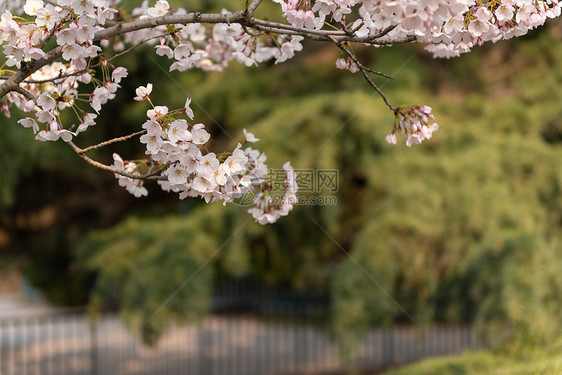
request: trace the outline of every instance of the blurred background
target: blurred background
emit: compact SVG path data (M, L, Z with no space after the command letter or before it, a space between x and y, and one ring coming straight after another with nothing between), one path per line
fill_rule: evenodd
M290 351L300 344L322 359L322 339L330 342L332 365L300 367L257 367L256 373L317 373L374 370L424 357L469 348L479 351L422 363L393 373L477 374L499 369L505 373L536 373L560 369L562 296L562 44L562 25L556 21L523 37L475 48L473 52L452 60L434 60L418 44L369 49L356 45L357 56L366 65L394 76L395 80L376 79L392 104L431 105L441 130L419 147L390 146L383 140L393 127L394 116L360 76L334 68L340 51L325 43L307 43L304 50L288 63L247 68L234 63L222 73L168 72L169 61L156 56L150 47L141 48L117 61L130 71L117 98L105 105L97 125L75 140L82 147L139 130L146 117L146 103L131 101L136 87L153 82L153 104L181 108L189 95L197 119L212 132L211 152L233 148L243 137L243 127L262 139L255 146L267 154L270 168L279 168L288 160L303 177L310 171L337 171L337 188L322 186L314 176L314 188L301 194L316 198L316 204L302 204L274 225L262 226L254 222L243 205L210 204L162 192L156 184L148 183L149 197L135 198L119 187L113 175L85 164L64 142L38 143L31 131L16 124L17 118L0 118L0 299L39 301L68 315L86 306L99 323L93 346L104 340L103 332L115 332L122 320L132 336L156 349L175 330L194 324L206 334L197 333L198 369L188 373L210 374L235 373L227 361L215 368L217 342L246 335L243 326L224 325L234 316L279 326L284 322L298 325L265 334L251 345L276 347L287 335ZM142 144L132 141L91 153L94 158L111 165L113 151L128 159L143 158ZM183 7L205 11L231 6L231 1L182 1ZM266 351L250 356L240 373L250 374ZM20 328L13 320L0 326L0 334L17 336ZM308 360L300 349L297 357L277 361L292 364ZM0 374L20 373L16 364L3 370L0 356ZM100 350L86 355L91 364L105 354ZM221 345L227 357L236 343ZM140 357L145 347L139 340L134 349ZM409 348L436 340L414 353ZM118 373L144 373L132 367ZM91 325L84 319L84 332L91 334ZM226 330L225 337L208 333ZM37 320L37 333L45 327ZM106 313L116 318L105 322Z

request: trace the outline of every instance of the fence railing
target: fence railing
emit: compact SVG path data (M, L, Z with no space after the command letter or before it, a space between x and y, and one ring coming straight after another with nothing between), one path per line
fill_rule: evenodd
M155 347L144 347L140 340L128 332L115 314L105 314L94 324L82 313L61 314L4 319L0 320L0 375L124 375L133 374L184 375L268 375L343 373L345 369L339 358L337 346L325 325L307 321L307 317L283 316L270 319L248 314L214 314L197 325L176 326L169 329ZM355 362L359 369L376 369L432 356L454 353L477 346L472 327L467 326L436 326L423 328L409 327L397 327L390 329L372 328L363 336Z

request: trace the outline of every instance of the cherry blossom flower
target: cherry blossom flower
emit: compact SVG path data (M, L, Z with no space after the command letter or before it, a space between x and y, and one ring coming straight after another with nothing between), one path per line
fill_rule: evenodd
M134 97L135 102L136 101L142 101L148 99L153 87L151 83L148 83L146 87L142 86L138 87L136 90L136 97Z
M23 9L26 14L32 16L36 15L38 10L42 8L44 4L42 0L28 0L24 6Z
M259 138L256 138L253 133L249 132L248 133L246 129L243 129L243 133L245 137L246 142L253 143L258 142L259 140Z
M192 120L194 119L194 115L193 111L190 107L191 102L191 98L187 98L186 103L185 101L184 111L185 109L185 114Z
M165 15L167 13L169 9L169 5L167 1L163 0L158 0L155 5L154 7L148 8L147 14L151 17L157 17Z
M123 78L127 77L128 73L127 69L123 67L119 67L113 70L112 77L113 82L118 83L120 83Z

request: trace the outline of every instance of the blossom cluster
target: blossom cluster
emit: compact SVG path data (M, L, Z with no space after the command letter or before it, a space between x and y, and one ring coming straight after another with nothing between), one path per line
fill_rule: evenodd
M406 145L409 147L415 144L420 144L423 140L431 138L433 132L437 131L439 127L437 123L428 123L435 118L430 107L426 106L411 106L407 107L398 107L395 112L395 117L396 119L393 131L384 138L390 144L397 144L397 139L396 134L403 135L406 141Z
M97 113L101 109L101 105L114 97L121 79L127 75L126 68L115 68L111 79L107 76L101 81L97 79L94 91L90 94L81 94L78 90L79 83L86 84L92 83L94 78L89 69L89 60L97 58L102 49L94 43L95 33L103 28L102 25L113 18L117 10L111 7L118 1L110 0L81 1L77 0L58 0L56 5L38 0L27 0L20 10L33 21L21 21L22 17L14 16L7 8L2 14L0 20L0 42L3 44L6 72L10 72L10 68L20 69L37 60L49 58L49 54L42 49L54 36L63 62L56 61L43 67L32 74L19 86L29 94L25 96L13 92L9 93L3 108L9 115L7 103L13 104L23 111L34 114L19 121L23 126L32 128L36 134L36 139L42 141L54 141L61 139L68 142L76 135L95 123L96 114L90 113L76 105L81 101L89 103ZM60 113L67 108L74 108L78 118L78 124L65 127L62 123ZM105 67L104 73L108 73L109 67Z
M104 29L107 22L113 20L118 13L116 6L120 0L60 0L47 2L41 0L11 1L2 3L0 25L0 42L4 48L6 73L15 72L9 68L19 69L35 60L48 58L48 54L43 48L52 38L56 40L63 62L53 62L34 73L20 85L29 95L24 98L20 93L10 92L0 104L0 109L9 117L9 106L14 105L26 112L35 113L19 122L24 126L33 128L39 141L53 141L61 139L68 142L76 135L91 126L104 104L115 96L120 80L128 75L124 67L113 66L104 56L102 47L111 47L114 52L124 48L125 44L152 43L157 39L156 54L174 59L170 69L182 71L194 68L206 70L221 70L231 61L236 60L247 65L255 64L271 59L281 62L293 57L296 51L302 50L301 35L289 36L251 35L239 24L218 23L210 27L197 23L146 28L113 39L113 45L107 39L96 43L96 32ZM174 14L186 14L184 9L171 10L167 1L159 0L151 8L146 0L133 11L130 18L140 20ZM60 112L67 108L73 108L78 118L78 124L65 127L60 120ZM90 94L77 92L79 84L93 84L94 88ZM77 104L81 102L87 102L96 113L89 113ZM15 9L30 21L13 15L9 9ZM103 75L101 79L95 76L94 68L101 68ZM0 83L8 78L0 78Z
M155 35L160 35L156 53L175 59L170 69L184 70L194 68L217 70L224 68L232 59L249 65L273 58L278 62L291 58L295 51L302 49L300 36L252 37L238 24L216 24L211 28L198 24L154 27L132 32L114 40L112 46L106 39L96 44L96 33L104 29L107 20L113 20L117 13L117 0L61 0L45 2L41 0L27 0L21 3L17 1L3 2L0 24L0 41L4 48L6 74L41 59L48 59L51 53L58 53L62 60L47 64L33 73L19 86L27 93L9 92L0 107L9 116L9 103L29 114L18 123L33 130L37 140L71 142L75 136L95 124L95 120L103 105L115 97L119 84L128 74L126 68L112 65L102 52L102 48L123 49L123 45L151 41ZM210 137L203 124L192 124L177 116L185 113L190 120L194 117L187 100L185 108L174 112L163 106L156 106L147 112L148 120L143 126L146 133L139 140L146 146L147 160L127 161L115 153L113 166L120 184L137 197L148 195L142 179L149 174L159 177L159 183L164 190L177 192L182 197L200 197L209 202L219 200L230 202L253 189L260 189L268 170L264 163L266 158L263 153L240 144L231 152L217 155L211 152L202 152ZM287 202L276 208L257 202L251 214L260 222L265 223L288 213L292 207ZM172 14L167 1L159 0L150 8L147 1L132 12L132 17L140 20ZM78 125L63 126L61 112L71 107L78 118ZM137 89L137 100L150 100L152 85ZM44 48L52 38L56 41L57 49L46 53ZM80 84L94 84L91 93L78 90ZM253 134L244 131L247 144L258 140ZM287 198L296 192L295 184L291 184ZM101 70L101 78L96 76L95 68ZM186 13L181 8L175 14ZM90 107L94 112L88 111L83 104ZM9 11L17 7L14 15Z
M265 224L272 223L278 220L280 216L285 216L293 209L293 205L298 202L296 194L298 187L296 180L296 174L292 166L288 162L283 165L283 183L279 186L274 186L269 182L265 184L265 188L263 188L255 198L253 203L257 206L248 210L259 224Z
M287 0L273 0L279 3L288 22L295 27L315 30L319 30L329 23L345 23L355 36L376 42L376 38L382 31L392 28L385 38L389 40L397 40L411 36L420 42L428 44L427 49L437 57L453 57L468 51L476 44L519 36L544 23L546 19L561 16L561 4L556 0L376 0L323 0L309 1ZM384 40L378 43L384 44Z
M119 17L117 7L119 0L61 0L46 2L42 0L9 1L1 3L3 12L0 19L0 36L8 68L22 68L25 64L48 56L43 47L54 37L63 61L44 66L21 85L34 99L12 92L0 104L0 108L9 116L9 105L13 104L26 112L35 113L19 122L24 126L33 128L39 140L69 140L95 123L95 119L104 104L115 96L121 79L127 76L126 68L112 65L111 60L104 57L102 47L118 50L142 42L155 44L156 53L174 60L169 69L183 71L188 69L221 70L234 60L250 66L271 59L281 62L291 58L301 49L303 37L295 33L262 32L236 23L219 23L207 25L200 23L168 25L144 28L96 44L96 33L105 28L107 22ZM520 35L543 23L547 17L558 17L562 6L555 0L392 0L318 0L314 1L272 0L280 5L283 13L291 26L306 31L328 31L338 24L353 36L375 44L410 36L428 44L427 49L440 57L451 57L467 51L475 44ZM187 13L185 9L172 9L166 0L157 0L152 6L145 0L130 14L133 21ZM60 111L72 107L78 118L78 124L64 127L60 120ZM355 72L360 68L351 60L342 58L336 61L336 67ZM78 84L93 84L94 88L91 93L78 92ZM7 8L18 6L21 14L31 20L14 17ZM96 113L90 113L77 104L87 102ZM94 68L100 68L104 76L96 78ZM381 40L378 35L391 28Z
M91 94L79 94L78 89L79 82L90 82L92 78L89 73L83 73L79 75L74 75L75 69L59 62L47 65L31 75L31 82L41 82L39 83L26 83L21 86L35 97L34 101L12 93L8 94L8 99L19 108L28 113L34 113L33 116L28 116L18 122L25 127L31 127L36 135L36 139L40 141L55 141L62 138L65 142L71 141L73 137L93 126L102 105L114 98L116 92L120 86L119 82L128 74L126 68L121 67L114 69L111 78L95 88ZM74 108L78 118L78 124L65 127L62 122L60 114L65 108ZM89 113L76 104L81 101L87 102L96 113ZM68 77L57 81L56 77L69 75Z
M244 28L240 23L219 23L209 26L199 23L191 23L186 25L174 25L172 31L164 26L132 32L124 36L125 43L133 44L148 40L159 39L159 43L155 44L156 53L161 56L166 56L173 60L170 70L183 71L196 68L206 71L221 71L232 61L237 61L248 66L255 65L268 60L275 59L276 63L285 61L293 57L297 51L302 50L302 36L273 36L267 33L261 33L250 28ZM154 7L149 7L146 0L141 5L133 11L133 16L143 19L162 16L168 14L186 14L185 10L181 8L173 11L166 0L158 0ZM227 11L223 10L222 14L231 14Z
M250 147L245 148L239 143L233 151L217 154L206 151L211 136L205 129L204 124L192 122L194 115L190 107L191 99L188 98L183 109L171 111L165 106L155 106L147 112L148 120L141 126L145 131L139 141L145 145L149 160L133 161L123 161L119 155L115 154L113 168L127 175L115 174L120 184L137 197L147 195L147 191L143 184L142 177L148 174L161 172L162 177L158 182L163 190L178 193L180 198L191 197L200 197L208 203L219 200L225 203L231 202L256 189L260 190L258 197L262 196L268 185L267 178L268 169L265 163L266 155ZM283 186L284 201L280 206L266 205L259 198L255 200L256 207L249 210L257 221L262 224L275 222L280 216L287 215L296 199L295 194L297 190L294 173L288 162L283 167L287 174L286 182ZM150 100L152 84L137 88L135 100L139 101ZM253 134L244 130L245 144L260 141ZM186 115L187 119L181 118L180 115Z
M353 73L359 72L359 68L355 62L350 59L345 59L341 56L336 62L336 66L338 69L347 70Z

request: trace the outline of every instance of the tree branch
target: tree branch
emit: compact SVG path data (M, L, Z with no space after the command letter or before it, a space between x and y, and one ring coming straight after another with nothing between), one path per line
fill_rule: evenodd
M34 95L20 86L13 87L11 91L16 92L26 97L27 99L35 101L34 100L36 99Z
M258 7L262 0L254 0L247 10L238 11L230 14L214 14L192 13L176 15L166 15L159 17L143 19L139 19L131 22L122 23L97 32L94 38L95 41L112 38L112 37L144 29L173 24L207 23L208 24L225 23L229 24L236 23L262 31L276 33L286 35L300 35L312 40L330 41L330 36L336 37L338 41L342 41L383 45L409 42L415 40L415 36L409 36L404 38L390 39L380 39L394 29L394 25L373 36L361 37L346 34L343 30L313 30L295 27L287 24L262 20L252 17L249 11Z
M169 162L164 165L160 168L154 171L143 176L143 178L147 179L148 178L159 175L161 172L165 171L168 167L177 163L177 161L173 162ZM162 178L161 180L166 180L166 178Z
M46 58L42 58L38 60L33 60L27 63L23 66L13 75L0 85L0 98L2 98L9 92L14 91L15 88L28 77L35 72L44 66L51 63L62 55L62 47L59 46L48 53Z
M91 66L84 69L69 73L59 75L59 76L53 78L42 80L25 80L24 83L29 84L40 84L52 82L63 79L82 74L98 66L97 64Z
M375 72L375 74L380 74L386 76L384 73L377 72L371 69L364 67L355 56L355 55L346 48L343 44L332 37L330 37L333 43L337 46L347 55L348 55L357 66L368 83L381 97L385 103L393 112L397 112L398 108L392 106L382 91L371 79L368 74L370 72ZM391 75L387 77L392 78Z
M136 132L126 136L116 138L106 141L100 143L83 149L77 148L75 150L78 154L82 154L93 150L101 148L114 143L125 141L139 135L146 133L146 130L141 130L143 131Z
M247 18L251 18L260 4L261 4L263 0L254 0L248 7L246 10L245 14Z
M397 26L391 26L372 36L360 37L349 34L341 30L314 30L295 27L291 25L275 22L266 21L259 19L253 18L245 25L255 29L266 32L287 35L299 35L311 40L322 41L332 41L332 38L340 42L346 42L361 43L379 45L384 45L405 43L415 41L415 36L410 36L394 39L381 39L393 30Z
M96 32L94 41L109 39L115 36L144 29L173 24L205 23L210 24L225 23L229 24L236 23L246 27L250 27L260 31L285 35L299 35L311 40L324 41L350 42L383 45L409 42L415 40L414 35L395 39L381 39L396 27L392 26L373 36L361 37L347 34L341 30L311 30L281 23L267 21L255 18L253 14L263 0L253 0L247 9L228 14L204 14L199 12L186 14L168 15L153 18L139 19L131 22L123 23ZM44 66L53 62L62 55L62 47L60 46L48 52L47 57L37 60L33 60L25 65L0 85L0 98L2 98L32 74ZM30 81L27 83L45 83L42 81ZM51 80L62 79L62 76ZM70 73L74 75L78 73Z
M229 14L204 14L199 12L193 13L174 15L165 15L160 17L141 19L125 23L121 23L106 29L98 31L95 35L94 40L97 41L111 38L115 36L125 34L131 32L149 28L153 28L165 25L199 23L213 24L222 23L239 23L243 22L247 10L243 10Z
M89 164L100 169L107 171L126 177L133 179L150 180L167 180L167 178L163 176L154 175L154 173L159 173L164 169L160 168L158 171L150 173L146 175L137 175L117 170L117 169L94 160L90 158L83 153L81 153L82 150L76 146L72 141L67 142L76 153Z
M141 41L134 45L124 51L121 52L114 55L110 58L105 61L110 62L119 57L122 56L136 48L151 40L160 38L164 37L169 34L163 34L161 35L160 35L145 39L146 40Z

